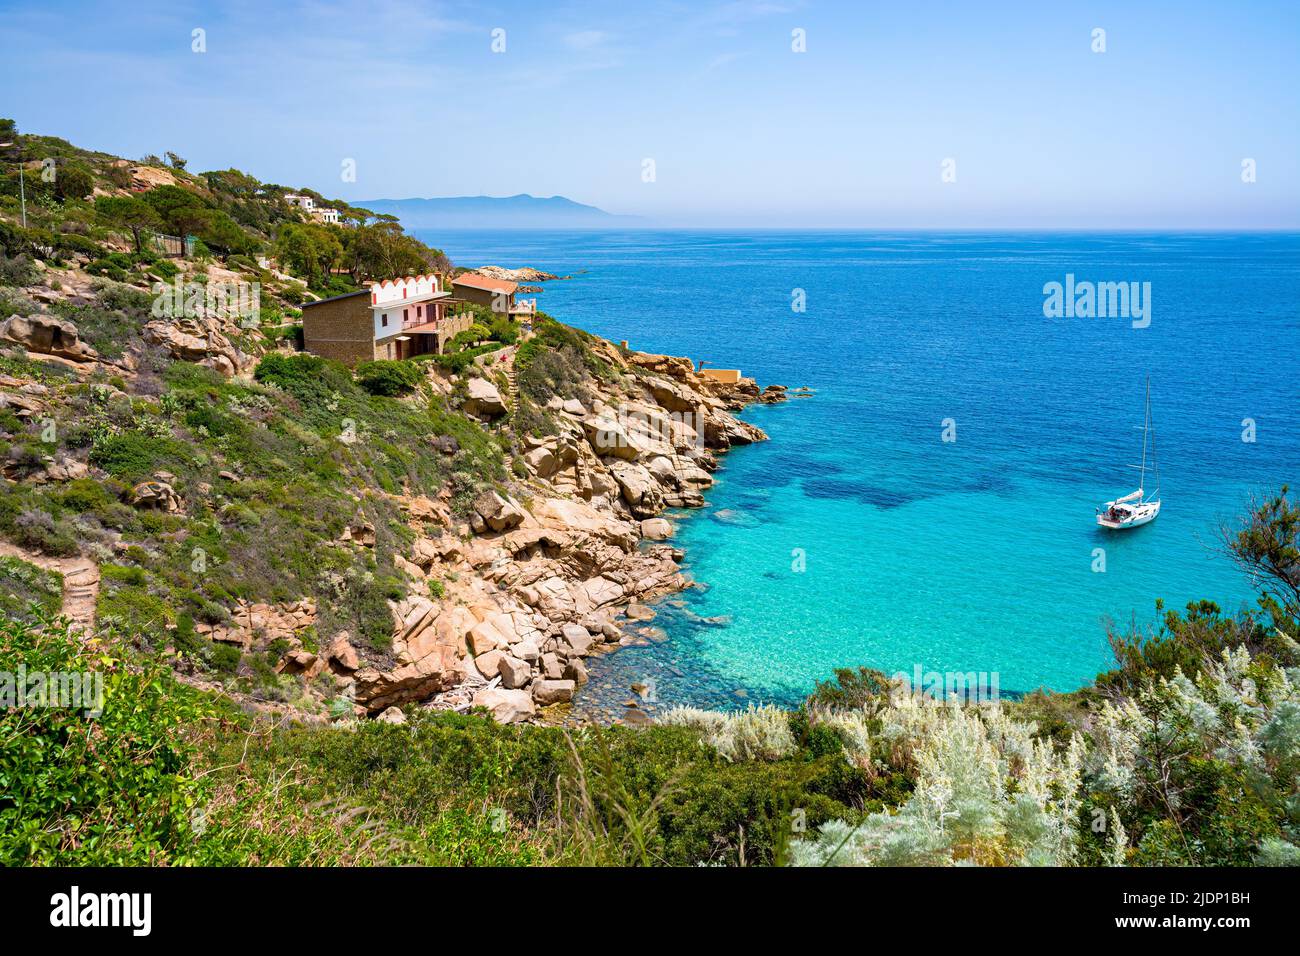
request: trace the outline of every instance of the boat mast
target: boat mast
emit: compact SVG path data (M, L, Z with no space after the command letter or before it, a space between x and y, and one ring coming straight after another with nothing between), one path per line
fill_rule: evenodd
M1145 480L1145 468L1147 453L1147 441L1150 422L1149 381L1149 376L1148 374L1146 385L1146 392L1144 414L1144 435L1139 492L1144 498Z
M1148 427L1151 432L1151 454L1156 483L1156 487L1153 497L1158 498L1160 490L1160 482L1158 466L1158 460L1156 452L1156 441L1154 431L1154 426L1152 420L1149 396L1149 376L1148 376L1147 399L1147 421Z

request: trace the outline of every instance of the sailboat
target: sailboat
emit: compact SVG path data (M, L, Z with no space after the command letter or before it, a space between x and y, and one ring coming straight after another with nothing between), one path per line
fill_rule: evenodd
M1150 380L1148 375L1146 386L1144 433L1141 465L1130 466L1140 468L1140 482L1136 491L1106 503L1104 509L1098 509L1096 519L1099 526L1107 529L1120 530L1136 527L1150 522L1158 515L1161 505L1159 494L1159 475L1155 447L1155 437L1151 413L1150 390ZM1148 446L1155 480L1155 490L1149 497L1145 491L1148 454Z

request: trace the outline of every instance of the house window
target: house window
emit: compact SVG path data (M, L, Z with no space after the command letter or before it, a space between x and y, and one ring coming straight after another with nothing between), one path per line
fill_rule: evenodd
M402 313L403 323L406 324L409 319L409 309L404 308Z
M423 316L422 306L417 306L416 313L417 311L417 319Z
M393 345L390 343L386 345L386 352L387 358L392 359L393 357Z
M383 313L381 317L381 327L387 327L388 323L388 317L387 313Z

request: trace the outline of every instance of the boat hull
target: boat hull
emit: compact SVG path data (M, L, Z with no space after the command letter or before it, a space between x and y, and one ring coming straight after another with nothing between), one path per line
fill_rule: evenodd
M1110 511L1098 513L1097 518L1097 526L1111 530L1124 530L1144 525L1151 522L1160 512L1160 502L1155 502L1142 505L1135 509L1130 514L1121 516L1113 515Z

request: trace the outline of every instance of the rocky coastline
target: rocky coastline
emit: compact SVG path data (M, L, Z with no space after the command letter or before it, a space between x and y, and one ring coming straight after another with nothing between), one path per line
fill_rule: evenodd
M337 543L362 555L376 550L377 530L364 516L366 498L383 498L399 512L411 532L392 561L410 584L403 599L391 602L392 643L380 650L344 631L317 631L324 624L310 595L283 605L239 601L219 623L196 622L199 637L236 648L243 657L272 658L278 674L299 676L304 705L286 708L298 719L318 720L337 700L351 701L352 716L403 720L403 707L485 708L502 722L551 719L550 707L568 704L587 679L588 659L643 639L623 626L646 617L645 602L688 587L665 509L700 508L723 452L768 438L762 430L732 414L751 404L786 401L783 385L760 389L754 379L705 373L688 358L639 352L587 335L585 348L609 374L581 382L580 398L552 397L543 410L551 425L543 434L518 426L513 347L456 373L426 362L427 384L453 408L508 438L516 452L511 477L465 502L447 484L433 497L356 487L357 513ZM106 288L71 268L56 288L42 284L29 290L37 308L0 321L5 352L67 367L74 379L115 381L133 391L141 350L102 356L50 307L57 302L97 302ZM174 361L195 362L229 379L249 380L259 357L236 322L226 315L149 319L141 330L142 344ZM82 456L55 455L39 462L5 461L4 476L11 482L62 483L95 475ZM160 469L128 490L131 508L184 517L188 500L173 475ZM28 419L43 413L52 396L37 380L5 376L0 404ZM458 450L455 437L430 435L425 454L453 459ZM180 678L208 684L211 677L178 657L174 665ZM230 691L252 708L279 706ZM113 541L112 554L126 553L127 542ZM220 479L238 483L242 476L223 470Z
M617 386L594 390L589 401L553 399L549 407L560 426L558 435L524 439L529 473L506 494L487 492L475 499L469 522L455 522L446 496L405 500L403 506L415 524L444 526L443 534L417 537L404 568L416 582L439 581L440 597L419 586L394 610L398 621L391 659L356 663L344 637L323 654L295 666L330 668L346 681L360 713L398 721L404 704L456 709L483 707L502 723L548 719L550 706L568 704L587 679L587 659L642 639L623 626L649 616L644 602L684 589L690 582L678 567L683 553L670 544L674 525L660 515L665 509L700 507L722 452L768 438L765 433L731 414L752 403L784 401L785 388L773 385L761 391L751 378L725 384L698 374L689 359L623 350L596 339L596 352L620 373ZM503 413L506 400L492 401L493 386L484 379L470 393L488 396L477 407L484 418Z

